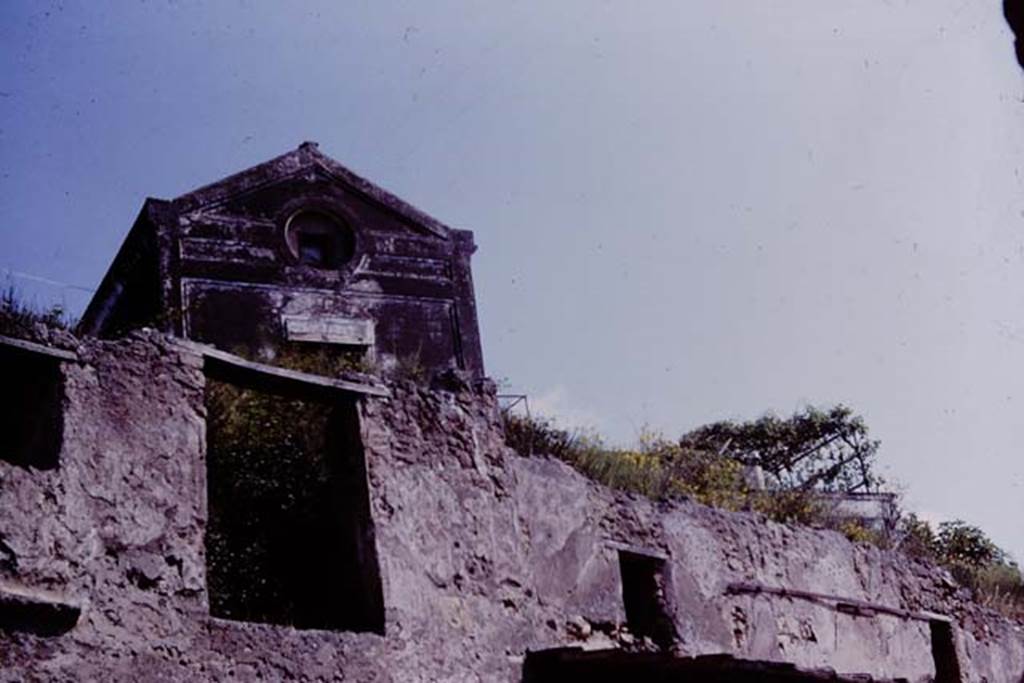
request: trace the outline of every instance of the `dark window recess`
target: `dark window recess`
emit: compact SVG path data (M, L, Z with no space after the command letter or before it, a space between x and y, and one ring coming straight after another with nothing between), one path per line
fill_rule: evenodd
M0 631L14 631L30 633L42 636L56 636L68 632L76 625L80 615L80 609L76 606L33 596L0 591Z
M949 621L935 620L929 621L932 652L936 672L935 683L959 683L963 680L956 651L952 625Z
M299 263L321 269L336 269L351 259L355 250L355 240L352 232L348 226L328 215L317 211L302 211L289 220L286 232L286 241L290 250Z
M207 386L207 452L209 517L206 537L210 607L212 615L235 620L291 625L295 627L384 633L383 601L370 512L364 458L354 397L327 403L283 397L209 379Z
M46 469L57 467L63 436L63 416L64 388L60 362L56 359L2 346L0 350L0 374L4 379L4 388L7 398L4 410L0 412L0 432L4 437L0 442L0 459L16 465Z
M661 648L669 648L675 640L676 634L671 608L665 561L652 556L624 551L619 551L619 558L623 597L628 627L633 634L640 637L648 637Z
M330 236L322 234L313 234L300 233L297 235L300 263L321 268L331 267L335 260L333 256Z

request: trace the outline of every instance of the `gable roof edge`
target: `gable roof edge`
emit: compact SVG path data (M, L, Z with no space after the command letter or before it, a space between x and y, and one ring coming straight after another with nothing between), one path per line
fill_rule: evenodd
M333 159L319 151L317 147L313 146L309 149L317 165L330 175L338 179L381 206L425 228L439 237L451 239L452 228L376 184L360 176ZM312 145L316 143L303 143Z
M305 168L316 167L374 203L440 238L447 240L452 239L453 229L390 192L357 174L321 152L315 142L303 142L298 148L244 170L198 188L175 198L172 203L182 212L189 212L211 205L218 205L237 197L271 184L278 179L299 173Z
M171 200L179 211L184 212L193 211L207 205L223 203L234 197L247 193L267 184L267 173L276 169L275 177L287 176L298 172L304 167L309 165L310 160L302 158L303 146L204 185L178 196ZM284 168L274 169L279 166Z

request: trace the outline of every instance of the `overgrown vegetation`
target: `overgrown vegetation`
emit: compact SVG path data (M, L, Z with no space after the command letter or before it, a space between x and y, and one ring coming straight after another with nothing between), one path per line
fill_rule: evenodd
M936 528L913 514L907 514L900 521L902 546L907 553L929 559L947 568L960 583L972 589L981 603L994 608L1010 617L1024 621L1024 581L1019 566L1007 553L988 538L984 531L961 520L942 522Z
M304 343L284 343L275 347L269 358L252 348L240 347L233 348L232 352L240 356L279 367L322 376L339 378L348 375L370 375L393 381L411 381L418 384L427 384L430 379L430 373L420 360L418 354L399 356L394 363L386 366L370 357L363 349L342 350L335 346Z
M206 542L211 613L237 620L287 624L302 628L311 628L379 631L384 621L375 555L368 545L369 503L355 400L320 401L278 395L207 379L207 469L209 513Z
M686 434L680 439L680 446L704 452L713 453L743 464L760 466L779 488L787 490L817 490L846 492L877 491L883 480L874 472L874 462L880 442L870 438L864 420L846 406L838 405L826 410L809 406L785 419L769 414L751 422L720 421L701 427Z
M287 399L212 381L207 384L207 444L209 519L207 538L211 611L219 616L250 621L267 621L297 624L309 619L302 611L308 600L294 590L295 574L310 568L281 566L281 557L300 558L304 552L303 542L316 543L309 531L326 516L321 493L330 487L330 473L324 455L330 408L323 404ZM304 578L298 585L310 585Z
M691 447L683 440L672 442L653 433L643 433L634 448L611 448L598 436L592 433L560 429L547 419L507 415L505 421L506 442L521 455L548 455L569 463L586 475L610 487L660 499L686 497L701 503L734 511L743 509L758 511L777 521L809 524L826 519L825 506L808 491L797 488L764 491L752 486L748 479L746 463L730 456Z
M0 293L0 335L18 338L32 338L37 335L35 329L38 324L51 328L68 329L73 325L73 321L69 318L62 307L58 305L53 306L47 309L41 309L26 303L14 287L9 286Z
M719 422L698 428L673 441L644 432L632 448L612 447L593 432L560 429L549 419L506 414L505 431L507 444L523 456L544 455L565 461L589 477L612 488L661 499L684 496L695 501L724 509L757 511L776 521L834 528L854 541L899 548L947 567L959 581L973 590L978 600L1010 617L1024 620L1024 582L1019 567L979 529L960 521L942 523L936 530L912 514L902 514L893 533L880 533L855 519L835 517L821 492L877 492L884 482L874 471L879 442L870 438L864 420L842 405L825 410L809 407L786 419L771 415L749 422ZM764 487L751 481L751 474L758 465L765 475Z
M362 351L343 352L323 345L305 344L283 344L276 349L274 357L269 362L275 366L328 377L338 377L353 373L371 374L375 371L374 364L370 362Z

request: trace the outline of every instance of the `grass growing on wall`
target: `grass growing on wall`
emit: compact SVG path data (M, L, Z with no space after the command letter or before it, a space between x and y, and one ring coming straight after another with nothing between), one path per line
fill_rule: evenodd
M594 433L559 429L548 419L505 415L505 442L522 456L550 456L566 462L590 478L613 489L640 494L657 500L683 496L706 505L733 511L744 510L760 512L774 521L832 528L853 541L870 543L883 547L897 547L912 555L923 557L948 569L959 582L973 591L977 601L1013 619L1024 621L1024 578L1015 562L979 529L960 521L941 523L937 530L911 513L902 516L893 535L880 534L852 519L835 519L827 506L810 489L777 487L769 491L751 490L744 477L744 464L725 455L686 447L650 434L642 434L635 448L611 448Z
M375 370L374 366L365 356L363 352L345 352L338 349L316 344L283 343L277 349L269 364L289 369L329 377L338 377L351 373L371 374Z
M254 361L288 369L327 377L338 378L354 375L363 375L391 381L409 381L421 385L428 385L432 375L431 370L422 364L417 354L399 356L392 365L384 366L380 361L372 359L361 349L346 349L330 345L311 343L282 342L276 345L270 354L260 353L253 349L239 346L231 349L232 353Z
M999 564L983 567L973 572L966 584L974 590L982 604L993 608L1008 617L1024 622L1024 581L1016 564Z
M984 531L961 520L942 522L936 527L912 514L907 514L899 521L904 550L911 554L926 558L947 568L959 582L973 590L979 602L995 609L1008 617L1024 621L1024 578L1019 567L1009 555L988 538Z
M547 455L565 461L587 476L614 489L628 491L656 499L685 497L700 503L733 511L744 510L759 511L775 521L809 524L826 521L826 508L809 492L798 490L767 492L751 490L744 476L744 465L736 460L699 450L684 447L653 434L642 434L635 448L616 448L607 446L601 438L591 433L558 429L547 419L507 415L505 421L505 432L507 444L522 455Z
M53 306L47 309L41 309L27 303L12 286L0 292L0 335L17 338L32 338L36 336L35 329L38 324L50 328L68 329L73 326L73 322L65 313L61 306Z

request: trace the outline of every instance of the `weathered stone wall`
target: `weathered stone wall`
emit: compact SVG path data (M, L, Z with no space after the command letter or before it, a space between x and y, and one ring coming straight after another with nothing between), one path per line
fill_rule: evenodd
M718 653L913 680L928 680L934 673L928 622L883 611L837 609L836 600L812 599L817 594L915 612L929 611L952 616L964 680L1018 683L1024 674L1024 636L1019 627L981 610L941 571L902 556L850 543L836 533L769 523L757 515L725 513L686 502L663 504L608 491L556 461L519 458L505 447L492 391L485 388L434 392L408 384L393 385L391 399L363 399L360 413L386 619L384 635L305 630L216 619L208 616L203 539L205 516L203 364L194 349L155 335L137 334L121 342L89 342L79 345L80 363L65 363L65 429L58 467L43 471L0 462L0 611L13 595L74 604L82 610L76 626L59 636L0 630L0 680L344 680L355 681L520 680L526 652L561 647L652 649L627 630L618 553L628 551L663 560L665 601L677 636L671 650L678 656ZM732 590L739 583L765 586L759 594Z
M8 554L0 575L3 589L49 596L81 607L79 623L67 636L40 638L12 636L0 649L1 676L18 681L26 669L40 676L69 677L84 663L103 660L104 656L130 661L158 648L187 647L188 622L205 613L203 542L204 514L204 418L201 411L203 380L199 358L158 337L138 337L119 344L89 344L79 347L81 363L64 363L64 431L58 466L45 471L0 463L0 536Z

